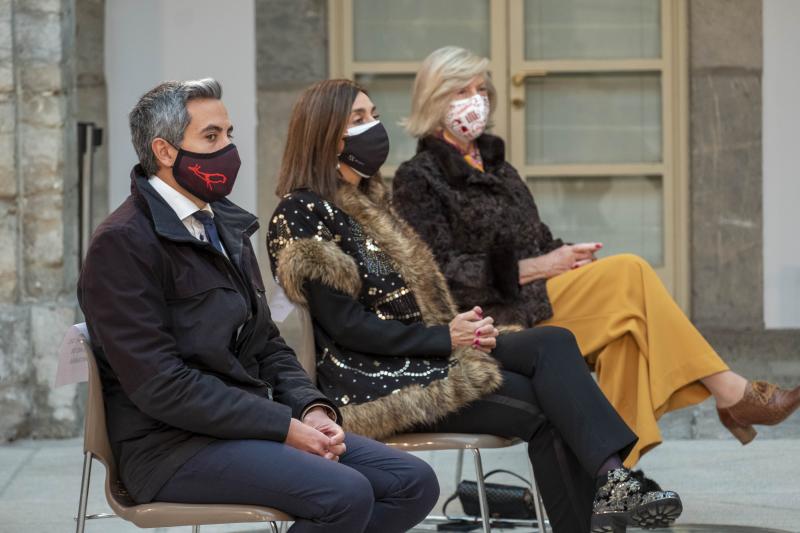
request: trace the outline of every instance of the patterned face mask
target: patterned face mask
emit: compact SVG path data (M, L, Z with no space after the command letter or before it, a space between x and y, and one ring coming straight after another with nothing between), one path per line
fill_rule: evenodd
M450 107L445 119L445 127L450 133L460 139L467 141L472 141L478 137L484 132L488 120L490 107L488 97L481 95L475 95L468 98L458 100L451 102Z
M241 163L236 146L233 143L213 153L195 153L178 148L178 154L173 166L173 176L180 185L195 196L206 202L215 202L225 197L232 191Z

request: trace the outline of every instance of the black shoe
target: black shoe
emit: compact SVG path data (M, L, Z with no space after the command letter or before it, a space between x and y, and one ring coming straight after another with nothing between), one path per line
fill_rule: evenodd
M629 525L649 529L669 527L682 513L682 503L676 492L659 490L645 491L643 485L628 469L618 468L608 473L606 482L597 492L595 496L591 526L591 533L623 533Z
M652 479L647 477L642 470L636 470L631 472L631 476L638 481L642 486L642 491L646 493L654 491L664 491L661 487L656 481Z

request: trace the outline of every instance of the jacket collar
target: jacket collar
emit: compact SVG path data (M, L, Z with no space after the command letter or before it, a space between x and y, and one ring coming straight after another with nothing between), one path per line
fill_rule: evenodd
M162 180L157 176L152 175L148 178L148 182L173 210L179 219L185 224L187 218L191 216L199 210L195 203ZM213 218L214 214L210 205L206 204L202 209L209 213Z
M501 181L493 172L505 162L505 148L504 141L499 137L489 134L484 134L475 139L484 164L485 172L481 172L468 164L461 153L452 145L439 137L432 135L421 138L418 143L417 152L428 151L434 156L439 163L449 183L454 186L470 183L497 184Z
M135 202L152 220L155 232L161 237L178 242L184 242L215 251L210 243L197 240L191 235L170 205L164 199L152 186L140 165L136 165L131 172L131 193ZM239 264L243 243L243 238L251 236L259 227L258 220L256 216L242 209L227 199L223 199L210 204L214 212L217 229L228 253L234 263Z

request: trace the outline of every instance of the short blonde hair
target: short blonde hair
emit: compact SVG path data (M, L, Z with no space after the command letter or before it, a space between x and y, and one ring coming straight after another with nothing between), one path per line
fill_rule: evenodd
M411 114L404 124L408 133L417 138L436 133L446 116L453 93L465 87L477 76L484 76L490 103L490 120L494 111L497 97L495 89L488 74L489 60L478 56L463 48L452 46L447 46L434 51L424 61L415 78L412 97Z

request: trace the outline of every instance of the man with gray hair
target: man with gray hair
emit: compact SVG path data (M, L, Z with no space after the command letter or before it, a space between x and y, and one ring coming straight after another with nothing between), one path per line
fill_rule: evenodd
M311 382L270 317L263 282L249 237L258 229L257 219L225 198L233 189L240 163L220 84L211 78L195 81L162 83L145 94L130 113L131 136L139 159L131 174L131 195L96 229L80 277L77 294L86 319L103 386L108 431L121 479L134 501L252 504L277 508L297 517L291 532L404 532L424 517L437 501L438 485L430 467L421 460L365 438L342 432L340 411Z

